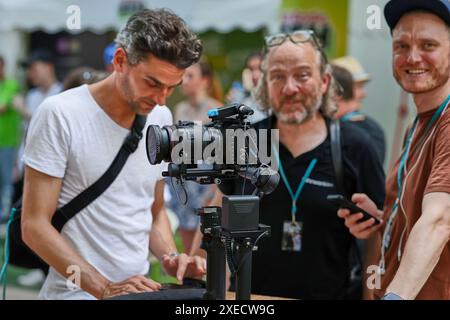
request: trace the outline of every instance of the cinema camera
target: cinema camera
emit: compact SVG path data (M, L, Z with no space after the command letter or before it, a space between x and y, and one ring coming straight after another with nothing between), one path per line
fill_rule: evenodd
M254 112L250 107L240 104L233 104L207 112L211 122L203 125L192 122L181 121L174 125L161 127L154 125L149 126L146 136L147 157L151 164L157 164L163 161L169 162L168 169L162 176L177 178L177 183L190 180L202 184L217 184L220 188L222 184L241 178L248 180L256 187L253 195L224 195L221 207L205 207L198 209L203 237L202 248L207 251L207 275L205 299L220 300L225 299L225 261L227 261L231 272L236 276L236 300L249 300L251 291L252 250L256 250L256 242L263 236L270 236L270 226L259 224L259 205L261 197L272 192L278 184L279 176L277 172L259 161L256 135L255 130L250 128L250 123L247 118Z

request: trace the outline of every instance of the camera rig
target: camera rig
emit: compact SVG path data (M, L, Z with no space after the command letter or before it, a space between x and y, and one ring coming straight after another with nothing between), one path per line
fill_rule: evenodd
M148 128L146 138L147 156L150 163L155 164L165 161L169 162L168 170L163 172L163 176L175 178L181 183L187 179L202 184L215 184L220 185L243 177L256 187L253 195L224 195L221 207L205 207L198 209L203 236L202 247L207 253L207 275L205 299L214 300L225 300L225 290L226 262L228 262L231 273L235 275L237 300L249 300L251 295L252 251L257 249L256 244L261 237L270 235L270 227L259 223L259 205L261 197L272 192L277 186L280 178L277 172L258 162L249 164L249 155L255 152L256 142L250 138L240 144L227 137L227 131L242 130L245 134L250 125L247 117L254 113L251 108L241 104L234 104L209 111L210 123L199 126L192 122L181 121L174 125L162 127L152 125ZM199 159L191 152L186 151L196 147L202 151L207 150L208 146L215 143L220 147L232 147L223 155L218 152L212 152L209 158L203 159L203 166L199 166ZM231 164L224 158L231 153L236 156ZM178 148L180 144L185 148ZM240 153L246 157L239 157ZM253 148L250 142L254 142Z

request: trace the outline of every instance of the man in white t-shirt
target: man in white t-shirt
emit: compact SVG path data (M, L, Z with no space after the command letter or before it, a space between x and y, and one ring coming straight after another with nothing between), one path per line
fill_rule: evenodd
M24 159L26 165L22 220L23 241L51 266L39 296L44 299L102 299L124 294L157 291L161 285L144 276L149 270L148 255L150 249L161 262L167 272L181 280L183 276L196 277L205 274L205 260L177 253L164 205L163 194L162 165L152 166L147 161L144 141L140 142L137 150L130 156L117 178L103 194L66 223L60 234L50 223L55 210L67 203L95 182L109 167L129 132L136 114L148 115L145 131L149 124L166 125L171 123L171 115L164 106L165 100L180 83L186 68L199 60L202 48L201 43L178 16L166 10L143 10L132 16L117 37L113 62L114 72L105 80L89 86L85 85L46 99L36 112L30 125Z

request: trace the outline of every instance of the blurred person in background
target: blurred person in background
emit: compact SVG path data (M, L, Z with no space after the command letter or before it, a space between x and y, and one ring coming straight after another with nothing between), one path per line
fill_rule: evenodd
M181 87L182 92L188 99L179 103L175 107L175 121L200 121L204 124L211 121L207 114L210 109L216 108L222 106L222 102L221 87L216 83L212 68L206 60L202 60L186 69ZM190 181L185 181L184 186L186 193L187 201L184 206L180 201L179 194L185 192L171 183L169 177L166 182L172 195L169 202L168 207L178 216L179 222L179 226L178 231L182 240L185 252L190 253L194 236L199 225L199 217L196 210L201 207L207 205L215 191L215 186L203 185Z
M349 121L356 125L368 133L371 137L375 145L375 148L383 164L385 160L386 148L385 135L383 130L377 122L369 116L361 112L363 102L367 95L366 88L366 84L371 80L370 76L363 68L359 61L353 57L349 56L343 56L332 61L332 65L343 68L350 72L353 81L352 86L353 93L351 98L347 99L341 99L339 102L338 109L335 117L344 122ZM335 73L338 78L340 75L339 71Z
M106 78L109 74L109 72L96 70L92 68L88 67L78 67L80 68L73 69L65 78L63 82L63 90L68 90L80 86L84 84L90 84L95 83Z
M41 103L48 97L58 94L63 90L63 84L57 80L55 72L55 59L53 54L49 51L45 49L37 49L30 54L29 58L21 63L22 67L26 68L27 78L32 86L24 98L20 95L15 97L14 102L14 106L17 111L22 117L24 134L19 151L17 162L18 174L17 178L18 182L15 187L15 192L14 199L16 200L21 197L22 193L23 167L22 159L27 129L30 121L33 115L36 111Z
M263 111L252 95L253 89L257 86L262 74L261 70L262 52L253 52L245 60L245 66L242 72L242 82L234 81L230 90L227 95L227 103L241 103L252 108L255 113L248 118L252 124L268 117L267 111Z
M5 72L5 59L0 55L0 222L3 223L7 221L11 204L13 193L13 171L15 164L18 149L21 139L21 119L13 104L14 97L19 94L19 85L17 81L6 77Z
M200 62L187 68L183 78L183 82L181 86L182 94L188 99L177 104L174 108L174 120L177 121L181 120L192 121L201 121L205 123L209 122L210 120L207 114L210 109L216 108L222 106L221 100L223 99L221 87L215 79L212 67L210 65L204 58Z
M27 78L32 86L32 87L27 93L25 99L17 98L15 102L16 109L22 116L26 124L28 124L32 116L39 106L46 98L61 92L64 86L58 80L55 73L55 59L53 54L46 49L35 49L28 58L20 64L26 69Z
M16 166L16 179L14 189L14 202L21 198L23 189L23 185L24 165L22 159L24 153L26 136L29 124L32 117L35 113L40 105L46 98L60 93L63 89L63 85L57 79L55 72L55 59L53 54L47 49L39 48L32 52L28 58L20 64L26 69L27 77L30 83L33 87L27 92L25 99L21 96L14 97L14 106L16 110L21 116L23 120L23 130L24 134L19 149ZM18 283L24 286L34 286L43 282L45 276L45 272L39 269L34 269L25 274L18 277Z

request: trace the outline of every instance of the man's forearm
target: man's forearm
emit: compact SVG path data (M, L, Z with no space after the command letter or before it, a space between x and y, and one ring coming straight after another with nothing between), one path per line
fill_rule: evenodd
M197 255L198 255L205 258L206 256L206 251L202 249L201 248L202 241L203 237L203 235L200 230L200 228L197 228L192 242L191 250L189 253L190 256Z
M169 221L167 214L163 206L158 214L154 215L154 218L150 235L150 249L155 256L159 259L165 254L168 254L177 251Z
M104 290L109 281L104 277L92 266L81 257L64 237L45 220L39 221L34 220L25 222L24 229L24 240L28 246L32 249L45 261L64 277L68 277L73 275L74 269L68 268L71 266L76 266L75 270L80 270L80 285L82 289L91 294L97 298L101 298Z
M400 266L394 278L385 292L392 292L405 299L413 299L417 296L438 262L444 247L449 240L449 235L448 226L439 224L422 217L417 222L413 228L406 244L403 257L401 261Z

